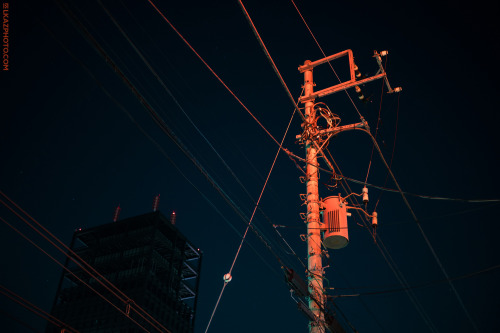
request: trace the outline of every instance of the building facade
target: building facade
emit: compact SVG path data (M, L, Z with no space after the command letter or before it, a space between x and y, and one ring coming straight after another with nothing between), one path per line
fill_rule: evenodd
M193 333L202 257L201 251L191 244L166 217L158 211L84 230L80 229L75 231L70 247L77 256L71 255L75 260L67 259L54 302L51 314L82 333L114 332L121 333L142 332L146 330L152 332ZM98 274L92 277L80 267L77 255L85 261L120 290L123 294L105 287L97 280L103 280ZM59 332L63 330L48 322L46 333ZM140 317L141 308L155 319Z

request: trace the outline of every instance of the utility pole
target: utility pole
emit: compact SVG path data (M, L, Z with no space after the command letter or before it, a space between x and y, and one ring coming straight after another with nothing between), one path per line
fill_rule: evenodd
M307 227L308 270L309 308L316 318L316 322L310 322L309 333L325 333L324 323L323 278L322 257L320 225L318 182L317 151L315 146L313 134L317 131L316 114L314 107L314 99L308 99L305 103L305 116L304 131L308 133L305 144L307 167L306 165L307 211L306 219ZM310 97L313 93L313 73L312 68L304 71L304 97ZM312 63L308 59L304 64L305 65Z
M313 62L308 60L297 69L304 74L304 93L298 100L305 105L305 119L302 125L303 133L295 137L305 144L306 158L306 190L305 201L307 205L307 211L305 221L307 225L307 241L308 269L307 273L309 306L309 333L325 333L327 329L332 333L345 332L335 319L329 318L334 321L328 324L325 321L325 313L326 305L323 285L324 273L322 263L322 231L325 231L325 246L332 249L341 249L348 243L347 226L347 214L346 209L354 207L347 207L346 198L342 198L340 194L335 198L329 197L322 201L319 196L318 180L319 176L318 155L322 156L334 174L333 167L322 151L323 147L332 136L344 131L364 128L369 131L366 121L361 116L361 122L349 125L339 126L337 122L333 121L334 116L330 111L326 116L320 109L320 116L329 118L328 122L329 127L325 129L318 128L315 104L315 99L354 87L360 99L364 98L358 86L377 79L384 79L389 93L400 92L400 87L393 90L389 84L385 71L382 65L381 57L387 55L387 51L374 53L379 69L374 76L362 78L354 62L354 58L351 50L346 50ZM328 88L313 92L313 67L347 55L349 59L349 67L350 79ZM320 221L320 207L328 212L328 218ZM373 224L376 228L376 212L371 215L365 212L365 215L374 218ZM368 202L367 190L365 187L363 192Z

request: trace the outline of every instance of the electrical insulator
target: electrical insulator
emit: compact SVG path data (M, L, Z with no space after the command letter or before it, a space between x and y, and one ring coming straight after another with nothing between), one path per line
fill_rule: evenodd
M377 214L378 216L377 212L373 212L372 217L372 225L373 229L376 229L378 224Z
M362 101L364 101L365 97L362 92L360 87L359 86L355 86L355 90L358 95L358 98Z
M386 50L382 51L381 51L380 55L383 56L384 56L388 55L388 51Z
M230 273L228 273L224 275L223 278L223 279L225 283L229 283L232 279L232 277Z
M362 199L365 204L369 202L368 191L367 187L365 186L362 190Z
M397 93L402 91L402 87L396 87L393 91Z
M354 64L354 70L356 79L360 79L361 78L361 74L357 65Z

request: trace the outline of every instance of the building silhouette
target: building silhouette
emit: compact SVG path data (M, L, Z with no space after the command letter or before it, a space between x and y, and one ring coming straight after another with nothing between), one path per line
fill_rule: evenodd
M172 223L175 219L175 215L168 219L158 211L87 229L77 229L74 233L70 248L78 255L123 292L128 297L126 303L105 288L94 278L90 276L68 257L65 266L69 271L63 270L51 314L81 333L114 332L122 333L145 332L139 325L151 332L160 332L152 324L159 325L140 317L137 313L139 307L143 309L172 333L193 333L202 255ZM64 332L60 328L48 322L46 332ZM107 297L110 302L105 301L97 293ZM95 291L84 285L89 284Z

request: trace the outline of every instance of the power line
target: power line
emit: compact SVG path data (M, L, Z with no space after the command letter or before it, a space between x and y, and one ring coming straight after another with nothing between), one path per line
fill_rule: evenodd
M377 295L383 294L394 293L404 291L412 289L416 289L428 287L439 284L451 281L455 281L465 279L492 272L500 268L500 265L495 265L490 267L474 272L455 277L452 277L448 279L444 279L422 283L417 285L411 286L404 288L398 288L386 290L367 292L362 292L357 294L351 295L341 295L331 296L335 298L340 297L354 296ZM346 288L334 288L339 290L344 289L348 289ZM364 288L368 288L373 289L374 287L362 287ZM358 289L363 288L361 287L357 287Z
M468 203L491 203L500 202L500 199L474 199L454 198L435 196L425 195L402 191L406 195L412 196L424 199L447 201L465 202ZM387 188L385 187L369 183L346 176L344 174L340 174L341 178L354 183L377 189L383 191L395 193L402 193L397 189ZM284 150L292 161L295 159L299 160L307 164L312 164L301 157L298 156L286 149ZM326 169L319 165L315 165L318 169L331 174L332 170ZM299 166L299 170L303 171Z
M379 109L377 119L375 135L375 138L377 138L381 117L382 103L383 99L384 85L385 83L382 79L381 89L381 93ZM365 180L365 185L368 180L372 162L374 150L375 149L373 145L372 144L372 148L370 156L370 160L368 166L368 168ZM386 54L385 61L384 70L385 72L386 68L388 56ZM392 164L392 160L391 158L391 162Z
M113 307L119 311L123 314L126 315L124 311L119 308L112 302L89 284L84 281L70 270L63 264L56 259L38 245L23 233L16 228L11 224L1 217L0 216L0 220L29 242L34 246L40 251L46 255L57 264L80 281L84 285L86 286L92 291ZM128 316L130 320L143 329L147 332L149 332L142 326L132 318ZM22 220L29 225L29 224L24 218L17 216ZM2 204L9 208L2 200L0 200ZM70 258L68 254L62 251L69 258ZM45 238L50 242L44 235L41 235ZM96 280L100 282L97 278Z
M67 257L93 278L120 301L126 304L130 298L126 295L89 264L42 225L25 211L4 193L0 191L0 194L4 197L18 210L26 216L38 226L37 228L23 217L16 210L0 199L0 203L2 204L27 225ZM64 265L58 261L20 231L5 220L0 217L1 220L17 233L27 240L38 249L75 277L81 282L122 313L126 315L124 311L119 308L96 290L72 272ZM165 332L170 333L170 331L164 327L143 309L138 304L131 308L143 319L159 331L164 332L151 322L152 320L159 324ZM144 329L137 321L127 315L129 319ZM61 244L67 251L65 251L54 242ZM45 235L38 227L46 233ZM147 318L148 316L151 320Z
M241 181L223 158L203 133L196 125L189 116L182 106L175 97L171 91L165 84L153 67L147 60L140 50L136 46L117 21L109 11L104 6L100 0L98 2L120 32L124 38L125 38L158 81L164 89L174 101L177 106L182 112L186 117L191 124L209 146L226 168L232 176L242 188L247 195L254 203L259 211L269 220L269 219L262 210L252 197L247 189ZM293 117L293 113L287 129L287 132ZM282 147L283 144L283 139L279 146ZM269 221L271 225L273 223Z
M430 242L419 221L407 199L405 195L401 189L395 177L387 163L382 153L378 144L372 134L367 130L359 128L355 130L360 130L368 134L372 140L380 156L392 179L402 197L404 202L411 214L423 238L431 253L439 267L446 279L449 279L449 276ZM477 326L471 316L458 292L453 284L451 280L447 282L449 283L451 289L454 294L467 317L470 323L473 327L476 332L479 332Z
M44 319L54 325L60 328L68 331L68 333L74 332L75 333L79 333L79 331L70 326L49 313L40 308L14 292L6 287L0 284L0 293L17 303L36 315ZM4 220L0 216L0 219Z
M397 105L396 115L395 128L392 151L391 154L391 158L389 164L389 168L392 168L392 165L395 152L397 134L398 130L399 112L400 102L400 98L401 94L398 94ZM374 210L376 210L382 196L382 192L381 192L376 202ZM386 171L386 176L385 178L383 187L385 187L387 183L387 181L389 177L389 173L387 172Z
M275 165L277 159L282 148L283 143L285 139L291 124L295 113L295 110L294 110L291 117L285 132L279 146L278 150L275 155L274 159L258 199L256 203L253 211L244 234L241 241L229 271L227 274L231 277L231 274L247 234L260 202L263 194L265 190L273 169ZM226 280L220 294L207 326L205 332L206 333L208 331L209 327L218 305L226 286L230 282Z
M323 56L323 57L327 57L325 53L314 35L308 24L293 0L291 0L291 1L309 32L320 50ZM351 102L357 113L360 118L363 119L362 115L361 114L355 104L347 90L344 90L346 94ZM335 75L339 82L341 82L341 80L332 66L330 61L328 61L328 63L331 69Z
M151 0L147 0L151 5L158 13L170 26L183 41L192 51L198 58L209 70L218 80L230 93L238 102L250 115L260 126L266 133L275 143L279 145L279 143L274 137L264 126L254 115L246 106L236 95L225 83L199 54L175 27L158 8Z
M224 199L243 220L246 224L248 220L243 212L215 181L201 164L196 159L156 112L142 95L120 70L99 44L89 33L77 18L69 13L66 13L71 16L72 21L77 25L78 29L90 43L107 62L130 89L148 111L157 125L161 128L164 133L168 135L181 150L196 166L215 188ZM274 251L252 224L248 223L248 225L257 236L264 244L269 251L274 255L277 260L281 263L281 259ZM278 143L280 149L283 147Z
M298 110L301 117L303 121L305 121L305 117L300 110L292 95L281 74L270 54L255 26L251 18L248 13L241 0L238 0L239 3L244 15L248 22L261 47L269 61L275 73L278 77L283 87L286 91L289 98L296 110Z
M33 332L38 333L43 333L33 327L16 316L13 315L7 311L4 310L0 308L0 313L4 316L5 316L23 326Z
M409 285L406 279L393 259L389 252L380 238L380 236L373 233L366 222L366 217L357 210L356 212L361 220L366 229L374 240L376 240L375 244L387 264L401 285L404 287ZM437 331L434 325L425 311L414 295L411 290L406 292L411 302L417 311L431 331ZM326 151L328 153L334 164L338 174L342 177L342 172L329 150L327 148ZM341 185L346 193L353 193L348 183L343 179ZM361 206L354 195L348 198L353 206ZM362 302L365 308L375 319L378 325L382 327L377 318L371 311L366 304Z
M242 237L242 235L228 219L217 207L189 178L154 138L150 136L147 132L136 120L132 115L119 101L115 99L85 64L64 45L43 22L39 21L39 22L69 55L80 65L95 82L103 92L120 110L124 112L127 116L138 129L159 151L171 164L179 173L204 199L238 236ZM278 275L277 271L258 253L254 246L249 243L249 245L252 250L263 262L273 272Z
M436 254L426 235L421 227L419 222L400 187L386 162L380 149L375 139L372 134L368 131L363 129L357 129L364 131L370 135L372 139L373 143L380 155L386 167L398 189L403 198L406 205L410 211L425 241L446 278L448 278L448 275L442 264ZM465 313L476 332L478 331L477 327L465 306L461 298L451 282L450 281L450 286ZM306 25L311 33L313 35L307 24L301 15L300 15ZM291 0L298 12L299 11L293 0ZM318 45L316 38L313 37ZM327 56L323 53L325 57ZM320 46L321 51L323 52L321 48ZM358 114L360 115L358 110Z

